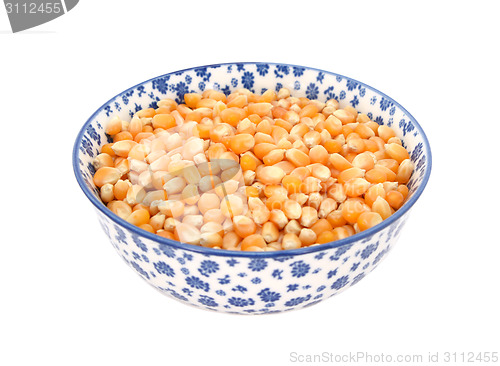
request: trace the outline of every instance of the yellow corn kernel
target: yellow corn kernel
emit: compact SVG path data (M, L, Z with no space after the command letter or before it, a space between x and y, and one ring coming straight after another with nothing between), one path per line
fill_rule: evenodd
M399 165L396 177L396 181L401 184L405 184L409 181L414 169L414 165L411 161L410 159L405 159Z
M130 140L122 140L114 143L111 147L116 156L124 157L128 157L128 154L131 149L136 145L137 145L137 142Z
M317 239L317 243L322 244L328 243L333 241L335 240L335 236L332 231L324 231L318 235Z
M358 218L361 213L365 212L369 212L370 210L369 206L364 203L362 199L351 198L343 202L342 211L342 216L348 223L352 224L356 223Z
M257 227L254 221L250 218L246 216L240 215L233 217L233 227L235 232L241 237L245 238L255 233L257 228Z
M126 220L128 216L132 213L132 207L123 201L115 200L108 203L107 206L112 212L121 218L125 220Z
M288 161L289 161L298 167L302 167L310 164L310 159L308 155L302 151L298 150L297 148L293 148L288 150L287 150L285 154Z
M338 153L333 153L332 155L331 153L329 160L333 167L341 172L345 170L353 167L351 163L344 157Z
M358 228L362 231L366 230L378 224L383 221L383 219L379 213L375 212L363 212L358 218L357 220Z
M368 189L371 185L372 184L363 178L354 178L344 183L346 195L350 197L358 197L364 194Z
M389 143L385 145L385 150L386 154L390 156L391 158L396 160L400 165L403 160L411 158L410 157L408 151L402 146L398 144L393 142L394 143Z
M239 134L231 137L229 141L229 148L236 154L241 154L253 148L255 144L254 138L251 134L247 134L246 133L242 134Z
M317 210L312 207L307 206L302 208L302 212L301 214L300 221L299 221L302 226L310 228L313 225L318 221L318 214Z
M402 194L398 191L397 190L393 190L386 193L386 200L389 204L390 206L396 210L400 208L403 204L404 202L404 198Z
M258 234L253 234L246 237L241 241L240 246L242 251L247 251L249 248L254 247L264 248L266 247L266 243L262 236Z
M115 184L120 178L123 174L118 168L104 166L97 170L94 175L93 180L95 185L100 188L106 184Z
M199 201L198 202L198 207L201 213L204 214L209 210L212 209L220 209L220 200L218 196L214 193L203 193L200 197Z
M257 172L257 179L264 184L279 184L285 175L285 172L280 168L273 166L265 166Z
M293 233L288 233L283 236L282 243L282 247L284 250L297 249L301 247L302 245L301 241L297 235Z
M359 178L363 178L365 174L365 170L356 167L352 167L342 171L341 172L337 178L339 183L343 183L344 184L350 180L352 179Z
M149 223L150 215L147 209L139 209L134 211L127 217L126 221L134 225L138 226Z
M381 196L377 196L377 197L373 203L371 209L372 207L372 211L377 213L382 217L383 221L392 215L392 211L390 206L388 202L382 197Z

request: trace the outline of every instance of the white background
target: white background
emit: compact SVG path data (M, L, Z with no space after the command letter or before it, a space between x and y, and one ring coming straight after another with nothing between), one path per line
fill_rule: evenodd
M425 360L429 352L500 352L499 249L499 102L500 64L496 2L308 1L299 2L255 1L210 1L200 2L83 0L67 15L28 31L12 35L4 8L0 8L0 196L1 200L0 305L0 365L293 365L291 354L369 352L376 355L423 354ZM149 78L188 67L230 61L266 61L304 65L339 73L367 83L397 100L422 124L433 149L434 167L428 187L414 208L397 246L378 269L347 292L305 310L269 316L232 316L190 308L153 290L118 257L99 226L92 207L76 183L71 166L71 151L77 132L93 111L118 92Z

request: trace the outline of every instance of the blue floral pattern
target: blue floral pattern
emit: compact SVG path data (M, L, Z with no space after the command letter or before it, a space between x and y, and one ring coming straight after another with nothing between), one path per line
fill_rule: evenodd
M159 241L126 225L98 207L99 223L122 259L145 280L167 296L201 308L240 314L266 314L310 306L341 292L358 282L381 263L397 240L408 216L406 211L390 224L362 240L352 241L338 247L327 244L302 251L257 253L227 252L175 243L165 240ZM228 95L236 88L279 91L282 86L288 88L294 96L316 98L325 101L332 98L338 100L341 106L352 105L380 124L391 124L408 149L416 170L409 183L410 195L420 193L428 178L431 159L427 142L419 125L399 104L363 83L335 74L299 66L264 63L239 63L234 64L205 66L161 76L130 89L118 95L96 112L82 129L75 146L74 162L80 186L95 198L95 204L99 206L98 192L91 179L94 173L92 162L102 144L109 142L109 137L103 132L107 121L115 115L125 119L139 109L149 107L155 108L159 100L170 97L180 103L185 93L216 89Z

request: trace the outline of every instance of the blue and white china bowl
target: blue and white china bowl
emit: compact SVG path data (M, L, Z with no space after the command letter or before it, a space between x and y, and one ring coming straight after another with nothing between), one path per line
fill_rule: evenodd
M365 84L338 74L302 66L268 63L228 63L191 68L163 75L139 84L115 96L98 109L84 125L76 139L73 154L73 166L77 181L85 194L95 207L101 226L122 259L146 281L159 291L182 302L204 309L241 314L266 314L308 307L343 291L357 283L375 268L394 246L407 219L410 210L424 190L431 171L431 151L425 134L414 118L400 105L388 96ZM137 228L112 213L101 201L92 178L94 171L92 160L99 152L102 145L112 140L103 132L107 122L114 114L128 120L137 110L156 106L156 102L164 98L172 98L181 103L184 93L216 89L228 94L237 88L246 88L259 94L270 88L277 91L283 87L288 88L294 96L325 101L332 98L340 102L341 107L349 105L366 114L377 123L392 126L408 150L415 165L415 171L409 183L410 193L406 204L392 216L375 227L345 239L313 247L277 252L243 252L220 250L185 244L163 238Z

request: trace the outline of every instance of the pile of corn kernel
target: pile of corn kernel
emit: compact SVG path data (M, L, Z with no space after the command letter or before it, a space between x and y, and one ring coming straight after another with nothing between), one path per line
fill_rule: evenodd
M114 141L104 145L93 163L95 168L94 183L100 190L101 199L113 213L144 230L172 240L219 249L251 251L276 251L322 244L345 238L372 227L390 216L402 206L408 195L407 184L414 168L407 151L390 127L378 124L349 106L340 108L337 100L320 101L294 97L284 88L277 93L269 89L260 96L246 89L239 89L228 95L214 90L185 94L183 105L167 98L158 102L156 108L140 109L129 122L113 116L105 129Z

